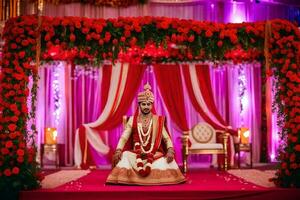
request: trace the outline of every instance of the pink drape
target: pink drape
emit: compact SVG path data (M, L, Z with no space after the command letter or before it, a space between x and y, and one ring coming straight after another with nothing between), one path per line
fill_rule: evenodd
M95 129L102 130L110 130L114 128L118 125L122 123L123 115L125 115L127 111L132 103L133 99L135 96L137 92L137 90L141 82L144 72L146 68L146 65L132 64L130 64L125 87L120 103L117 108L115 112L109 116L105 123L98 127L95 127ZM110 83L113 84L115 83Z
M166 0L165 3L160 3L150 2L145 5L136 5L127 7L117 8L98 6L93 6L89 4L72 3L63 5L45 4L43 15L48 16L75 16L95 18L116 18L120 16L164 16L174 18L201 20L208 20L214 22L231 22L235 23L259 21L274 19L276 18L289 19L292 10L291 6L282 4L278 1L268 1L268 3L258 3L246 1L239 1L238 3L234 1L209 1L200 1L194 2L188 1L180 3L177 2L173 3L168 3ZM33 14L35 10L34 4L26 3L25 14ZM268 13L264 11L268 9Z
M183 65L183 72L185 80L185 83L187 87L188 94L192 103L194 107L207 123L211 124L214 128L221 130L227 130L231 132L232 134L237 135L237 131L228 128L229 125L223 119L217 110L214 101L211 88L210 74L209 67L208 65L195 65L197 78L202 96L205 102L207 107L211 112L209 113L203 109L202 105L197 101L195 94L193 90L192 81L190 75L190 71L189 65ZM217 121L213 120L211 114L215 117Z
M97 130L98 133L106 130L110 130L118 125L122 123L122 118L126 113L136 93L139 86L145 70L147 66L143 65L129 64L125 79L126 79L125 85L123 91L121 91L121 79L124 78L122 70L123 70L123 66L121 66L121 76L118 83L111 83L110 86L111 88L113 84L117 84L117 92L116 96L121 96L121 99L114 98L112 109L109 114L105 121L96 126L91 127L92 129ZM81 126L79 129L79 138L82 155L87 155L82 157L82 161L81 166L83 168L96 164L92 155L91 148L93 147L88 143L90 142L86 142L86 126ZM110 147L110 152L106 155L110 158L113 150ZM107 100L105 104L109 104ZM121 93L123 94L118 94ZM103 137L102 140L103 142Z
M39 85L37 111L38 142L43 142L43 131L44 127L54 127L54 115L48 113L53 113L53 86L54 68L64 67L66 69L60 72L60 78L66 80L59 83L68 83L73 90L69 92L63 89L68 98L63 98L62 101L71 101L62 103L61 116L60 120L61 124L58 125L58 142L65 145L63 153L67 157L72 158L73 144L68 140L72 140L72 135L80 124L94 121L100 115L101 101L101 96L104 93L103 88L104 80L107 74L102 67L92 70L78 66L73 69L65 63L59 63L57 62L40 68L40 78ZM217 109L225 119L226 113L230 114L229 121L235 129L239 127L241 123L241 117L239 109L238 83L237 66L227 64L217 68L210 66L210 74L213 94ZM254 153L255 161L259 161L260 141L259 119L260 107L260 68L253 64L244 65L247 81L246 88L246 93L249 100L246 111L243 115L244 126L250 127L251 132L251 136L254 147ZM139 86L139 91L143 90L143 86L147 81L151 84L155 98L155 106L158 114L163 115L167 117L168 127L172 136L177 154L177 161L180 162L181 158L180 147L181 143L178 139L183 132L177 128L171 116L167 111L153 72L152 67L148 67L148 69L142 78L142 82ZM103 137L104 141L114 150L123 129L121 124L115 128L104 132ZM193 107L189 98L185 98L185 110L188 126L192 126L203 120ZM97 154L95 154L96 161L98 165L104 165L110 162L107 158ZM133 114L137 105L134 98L127 109L127 115ZM227 109L225 104L226 93L230 94L229 99L230 105ZM61 164L72 165L72 160L61 160ZM191 161L198 161L202 162L208 160L195 157ZM187 94L185 86L182 93ZM66 126L70 126L69 130L64 129ZM60 84L59 86L65 88L65 85ZM229 84L226 88L224 83ZM71 107L66 108L67 104ZM229 109L229 113L225 111Z

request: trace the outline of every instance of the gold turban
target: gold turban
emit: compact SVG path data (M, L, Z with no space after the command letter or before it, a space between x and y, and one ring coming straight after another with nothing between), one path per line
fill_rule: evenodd
M151 91L151 86L147 83L148 84L144 85L144 91L140 92L138 95L137 100L138 98L138 103L139 103L143 102L148 101L152 103L154 102L154 96L152 92Z

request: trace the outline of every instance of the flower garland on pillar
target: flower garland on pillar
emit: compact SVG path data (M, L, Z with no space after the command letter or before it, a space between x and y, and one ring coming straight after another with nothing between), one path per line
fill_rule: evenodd
M243 65L239 64L238 71L238 81L239 89L240 107L240 114L241 122L240 126L243 127L244 125L244 116L243 116L245 112L245 107L248 100L246 94L245 96L246 86L246 79L245 70Z
M56 65L54 69L53 77L52 86L54 101L54 112L53 112L55 123L56 128L58 128L60 120L61 111L61 107L62 101L61 99L62 95L60 89L60 74L63 74L63 72L60 65Z

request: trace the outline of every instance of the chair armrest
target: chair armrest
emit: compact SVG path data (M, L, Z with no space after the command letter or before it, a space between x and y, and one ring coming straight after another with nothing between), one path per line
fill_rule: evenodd
M182 145L188 147L189 145L188 146L189 139L189 135L185 133L181 136L181 139Z
M222 139L222 141L229 138L230 134L229 133L225 131L217 130L216 133L220 133L216 136L220 139Z
M216 133L220 133L223 134L227 131L221 130L215 130Z
M224 150L227 151L227 144L230 134L226 132L221 135L223 140Z

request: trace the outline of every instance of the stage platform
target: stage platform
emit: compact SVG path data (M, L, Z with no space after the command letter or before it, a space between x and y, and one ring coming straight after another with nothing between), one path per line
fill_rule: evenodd
M108 199L120 199L124 200L129 199L141 199L145 200L156 199L162 200L163 199L173 200L180 199L184 200L193 199L247 199L251 200L258 199L300 199L300 189L286 189L276 188L268 179L273 176L274 170L241 169L231 170L227 172L219 171L215 169L194 169L189 172L187 176L187 182L179 185L159 186L132 186L106 185L105 182L110 170L74 170L70 169L53 172L46 171L47 175L42 184L44 188L33 191L24 191L20 193L20 200L85 200Z

